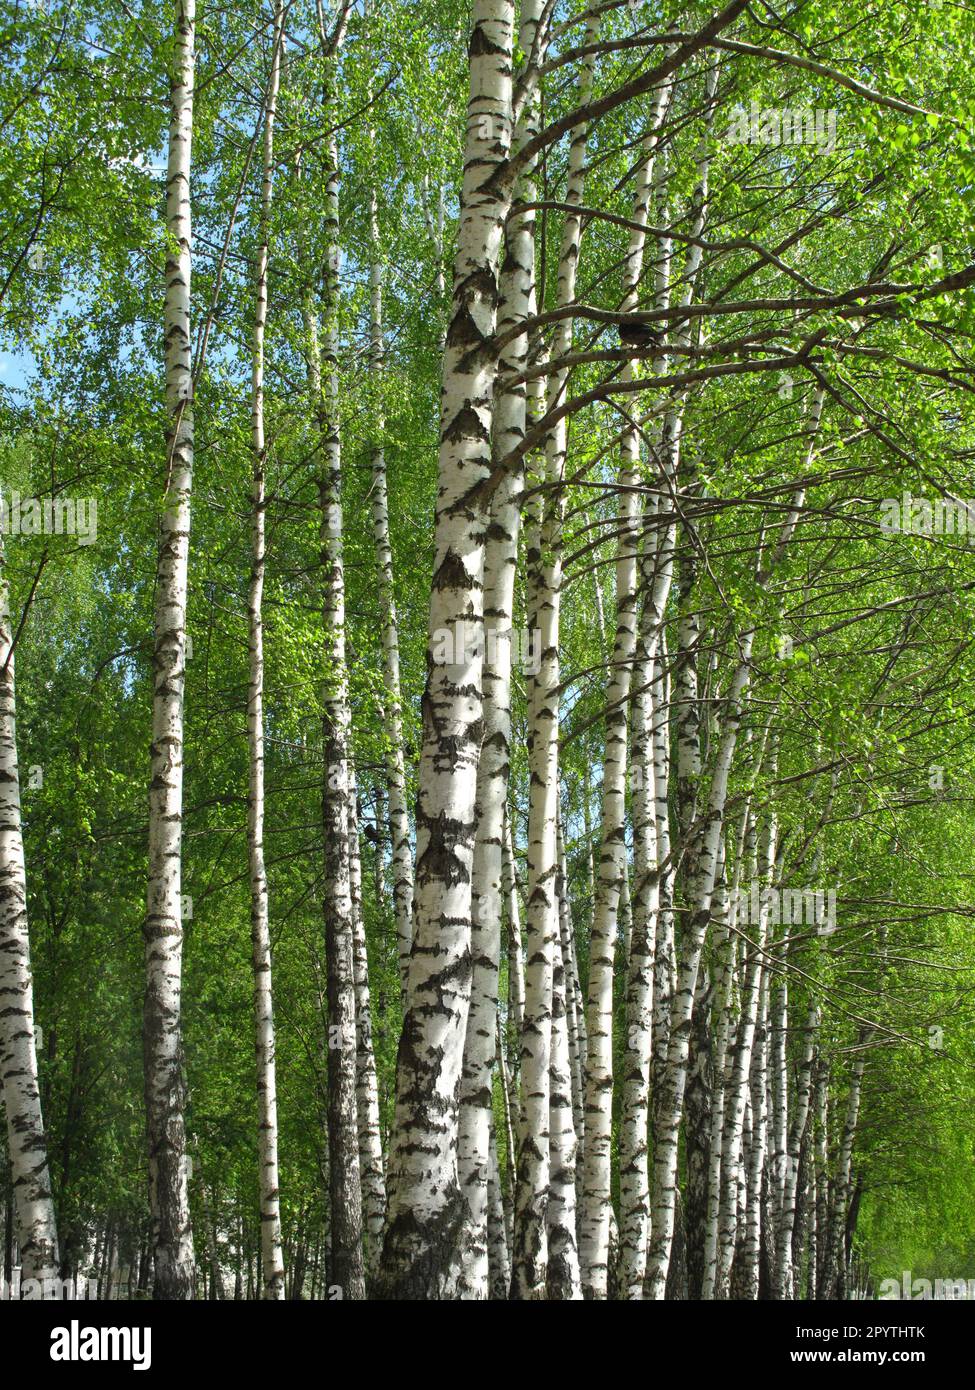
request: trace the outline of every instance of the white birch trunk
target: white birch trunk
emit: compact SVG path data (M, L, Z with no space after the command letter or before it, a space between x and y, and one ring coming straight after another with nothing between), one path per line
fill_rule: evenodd
M670 763L670 682L666 631L662 630L660 636L653 681L653 739L654 785L657 855L660 868L656 937L654 957L651 1084L652 1110L656 1114L668 1049L670 1013L672 1005L676 968L674 953L673 870L670 862L671 851L669 797Z
M769 973L766 967L762 972L757 1024L751 1062L750 1093L752 1121L747 1166L747 1201L743 1240L739 1254L738 1277L738 1297L754 1302L759 1294L761 1235L763 1212L763 1181L767 1150L767 1108L768 1000Z
M504 869L504 830L510 755L514 593L524 469L522 460L508 468L506 458L520 445L526 430L526 388L523 384L500 391L493 417L493 459L502 476L492 499L484 562L483 736L477 776L476 829L473 874L474 910L472 918L473 972L461 1096L459 1179L470 1210L464 1237L464 1293L471 1297L487 1297L486 1186L501 938L502 884ZM499 334L510 333L535 312L534 213L519 214L519 202L535 200L532 172L529 168L519 181L506 232L506 248L500 282ZM518 332L501 352L499 371L516 377L525 367L528 349L527 334ZM518 46L526 53L533 49L542 7L536 0L523 6ZM537 130L537 103L529 98L523 105L515 135L516 149Z
M713 1010L716 1021L713 1066L714 1078L709 1133L706 1218L705 1218L701 1301L713 1299L717 1273L718 1233L723 1157L723 1135L728 1076L726 1072L732 1029L732 988L736 956L735 914L722 881L716 891L714 900L716 973Z
M738 1235L739 1183L741 1178L745 1114L749 1099L749 1081L764 973L768 909L765 899L760 899L760 908L754 943L749 948L742 942L742 974L741 1007L736 1037L730 1060L730 1073L725 1102L725 1119L722 1146L722 1188L719 1212L718 1252L714 1296L722 1300L729 1296L729 1283ZM747 839L750 843L746 855L753 879L757 876L763 885L771 885L776 848L777 826L771 815L766 821L760 852L754 849L755 828L749 828Z
M175 53L171 92L166 207L167 229L175 249L167 256L164 324L167 430L166 486L156 571L153 664L153 691L147 909L145 928L146 991L143 1016L144 1073L149 1155L149 1187L156 1300L185 1300L193 1297L194 1263L187 1180L181 1037L182 900L181 887L183 745L187 583L193 455L192 350L190 319L191 235L190 175L193 116L195 0L177 0Z
M786 1177L789 1102L787 1056L788 1012L788 981L780 966L770 990L770 1037L769 1060L770 1103L769 1128L769 1174L768 1191L774 1226L777 1230L780 1222ZM787 928L782 927L780 942L773 942L772 957L781 961Z
M689 911L682 935L677 983L671 1014L667 1059L662 1080L662 1094L656 1118L652 1234L648 1273L649 1297L662 1300L665 1293L674 1218L679 1131L686 1081L693 1003L702 948L709 919L718 862L718 850L728 784L741 716L741 702L748 680L752 633L745 633L741 641L741 659L731 683L720 743L717 751L706 810L688 878Z
M572 1095L572 1078L567 1005L568 978L563 943L565 938L566 898L561 892L560 933L553 946L553 994L550 1075L550 1184L546 1213L548 1253L547 1294L550 1300L582 1300L582 1293L576 1237L576 1156L577 1144Z
M621 1245L620 1286L623 1299L642 1299L650 1218L648 1164L650 1066L652 1055L652 1016L655 939L659 886L657 873L655 800L652 747L652 673L655 661L645 653L636 669L639 692L634 700L631 755L634 857L634 888L633 925L627 967L626 1032L622 1069L622 1108L619 1137L620 1165Z
M471 500L471 491L489 475L495 353L479 351L495 331L501 237L510 194L500 177L512 135L513 5L510 0L475 0L470 48L470 76L464 174L454 275L453 306L444 359L434 567L428 635L428 676L423 702L423 745L418 802L414 934L408 986L408 1007L399 1048L396 1111L388 1169L388 1215L383 1260L383 1293L390 1298L437 1298L453 1294L466 1206L458 1185L457 1152L460 1082L470 997L472 888L477 770L481 737L484 537L486 525L483 503ZM453 643L452 660L444 660L444 642Z
M345 627L345 599L338 352L339 280L339 169L337 139L333 129L325 143L326 175L324 194L325 271L323 332L319 346L314 313L308 315L310 387L320 439L320 460L317 480L320 515L324 657L322 744L323 906L326 950L328 1114L331 1276L347 1301L365 1298L357 1078L355 940L351 851L356 816ZM322 108L330 119L336 110L333 88L336 81L333 60Z
M405 1004L412 933L414 863L410 838L402 710L399 638L390 529L386 460L383 438L385 423L382 412L382 392L385 358L383 319L383 265L380 246L377 191L374 181L370 191L370 228L372 259L370 270L370 363L376 389L374 440L371 450L371 513L377 565L386 700L384 710L386 741L385 753L393 886L393 907L401 985Z
M661 449L664 475L658 497L649 496L644 509L644 551L641 561L640 655L631 740L631 781L635 880L632 936L627 956L626 1035L620 1132L620 1195L622 1226L620 1237L620 1286L623 1299L642 1300L650 1230L649 1129L653 1060L658 936L673 931L669 910L671 870L664 864L669 847L668 779L669 710L663 698L667 682L659 656L673 574L676 527L654 525L664 489L674 484L675 450ZM662 235L656 245L654 307L661 310L669 305L671 241ZM655 205L662 210L666 162L662 155L654 163ZM666 1033L672 979L667 985L667 1009L661 1006L659 1022ZM661 961L661 979L665 978L671 966L669 946ZM654 373L664 372L667 358L663 353L654 361ZM665 1059L666 1035L662 1039Z
M251 901L251 938L254 987L255 1045L258 1110L258 1153L262 1262L262 1297L271 1301L285 1298L279 1191L276 1077L268 893L264 851L264 665L262 605L265 570L266 453L264 407L264 347L268 308L269 221L273 188L273 136L280 79L284 20L282 3L275 1L273 42L264 121L259 241L255 273L255 315L252 348L251 424L252 476L252 560L248 602L249 652L249 681L247 715L249 763L248 842Z
M612 1103L613 1097L612 1042L613 969L621 894L626 869L625 826L629 695L636 648L637 594L639 432L631 427L621 437L619 465L622 517L616 572L617 619L610 680L607 685L602 794L602 834L591 939L586 1024L588 1045L584 1118L584 1165L580 1212L580 1249L586 1298L606 1299L608 1292ZM638 287L642 276L647 224L660 127L669 104L670 85L664 84L655 91L642 164L638 174L624 277L622 311L629 312L636 307ZM639 368L627 362L622 379L629 380Z
M584 1069L583 1046L580 1031L582 1000L575 957L575 939L569 895L567 862L561 820L558 828L557 847L559 862L558 884L561 965L565 975L564 1000L570 1070L572 1117L576 1144L575 1167L577 1185L579 1178L580 1135L583 1127L583 1077Z
M524 962L522 946L521 920L516 870L511 833L510 814L506 808L504 831L502 871L502 889L505 903L508 928L508 1014L509 1036L516 1058L520 1042L524 1014L525 994Z
M27 893L16 735L15 666L8 589L0 540L0 1087L5 1115L13 1209L7 1208L7 1222L13 1214L20 1254L22 1283L58 1277L58 1243L38 1078L27 909Z
M358 1130L358 1147L365 1247L365 1276L369 1283L374 1278L381 1249L385 1209L385 1187L377 1077L373 1044L371 1004L367 944L362 904L362 879L358 829L358 800L354 770L350 764L352 823L350 827L350 876L352 907L356 1034L356 1099Z
M530 622L540 651L539 668L530 685L529 738L529 801L525 1000L520 1072L522 1099L518 1146L512 1297L522 1300L540 1300L546 1296L548 1255L546 1210L550 1185L550 1095L554 953L559 934L557 831L559 811L558 741L559 627L561 579L560 507L547 495L542 516L532 516L527 551Z
M858 1051L853 1066L830 1204L829 1217L829 1234L822 1287L818 1294L820 1298L834 1299L838 1297L845 1269L846 1253L846 1227L850 1190L853 1147L857 1128L866 1056L863 1046L867 1033L865 1029L860 1032Z
M666 750L656 736L657 726L667 727L669 711L656 705L662 688L658 651L673 570L674 527L656 533L652 556L644 556L644 607L641 623L641 659L639 664L632 736L632 793L635 883L632 933L628 966L622 1109L620 1128L621 1289L624 1299L642 1300L650 1229L649 1131L657 934L660 929L662 863L659 814L666 813ZM657 508L651 501L646 508L645 521L650 522ZM658 773L663 785L659 795L657 785Z
M482 734L475 805L476 828L472 876L472 983L465 1043L458 1141L458 1181L467 1205L461 1251L461 1297L485 1300L489 1294L488 1229L488 1184L501 941L503 842L510 759L514 596L524 475L523 461L507 467L506 458L524 439L526 424L526 390L523 384L500 390L493 414L492 463L503 472L492 499L484 553L484 632ZM519 203L535 201L535 191L530 168L519 180L506 231L506 246L500 280L499 335L516 330L535 310L535 213L519 214ZM517 375L524 369L528 350L527 334L518 332L502 351L498 370L504 375ZM518 44L523 52L532 52L542 7L540 0L527 0L523 8ZM537 104L526 99L515 132L516 151L537 129Z
M579 1105L581 1048L577 978L559 840L558 771L562 496L547 491L539 523L529 543L529 607L534 638L540 651L540 668L531 685L529 822L528 963L522 1058L523 1108L516 1221L515 1295L519 1297L573 1299L580 1295L575 1225L575 1194L579 1137L572 1108ZM564 309L574 302L581 222L578 214L568 212L563 223L556 290L556 304ZM546 434L545 479L552 487L564 478L567 444L566 423L564 417ZM566 202L577 206L583 195L586 128L575 127L570 144ZM551 351L556 360L571 347L572 319L566 316L557 323ZM551 377L548 405L560 403L567 376L560 370ZM587 63L580 76L580 93L588 93L593 72ZM598 21L591 18L586 34L594 35Z
M815 1235L810 1247L810 1284L808 1296L816 1300L823 1296L823 1280L828 1242L829 1180L828 1168L829 1080L827 1067L821 1057L817 1059L814 1110L814 1156L815 1206L813 1228Z
M730 885L725 873L715 898L717 974L715 989L715 1012L718 1020L715 1045L713 1106L710 1122L707 1193L704 1232L703 1271L701 1297L706 1301L716 1297L718 1272L721 1207L724 1179L730 1162L725 1149L725 1125L734 1076L735 1042L738 1035L741 1012L741 1001L737 975L741 929L739 925L738 897L747 857L753 876L757 871L754 825L749 797L742 810L732 861L734 866ZM755 769L757 773L764 747L763 738ZM732 1208L732 1226L736 1214Z
M774 1295L780 1299L789 1299L795 1295L795 1281L792 1267L793 1243L797 1209L797 1191L802 1143L806 1133L812 1095L814 1059L820 1018L819 1006L815 1002L809 1005L804 1032L803 1049L799 1065L794 1112L788 1138L777 1232Z
M490 1143L488 1187L488 1253L490 1276L490 1297L492 1301L506 1301L510 1284L510 1267L503 1197L497 1154L495 1131L492 1124Z

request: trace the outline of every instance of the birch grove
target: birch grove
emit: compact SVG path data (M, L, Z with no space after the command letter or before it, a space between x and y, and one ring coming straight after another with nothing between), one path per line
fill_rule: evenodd
M960 1276L971 1249L975 960L971 939L974 419L971 12L906 0L866 7L487 0L235 0L198 18L192 0L108 0L87 18L53 0L3 30L13 61L0 78L0 1166L3 1299L68 1280L110 1300L843 1302L884 1297L892 1279Z

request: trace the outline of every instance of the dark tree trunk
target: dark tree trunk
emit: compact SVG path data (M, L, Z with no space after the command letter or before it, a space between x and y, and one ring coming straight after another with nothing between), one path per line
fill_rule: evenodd
M692 1300L700 1300L703 1282L710 1126L712 1098L712 1047L710 1034L712 993L711 981L702 968L692 1022L685 1101L685 1146L687 1175L684 1197L684 1221L687 1269L687 1297Z

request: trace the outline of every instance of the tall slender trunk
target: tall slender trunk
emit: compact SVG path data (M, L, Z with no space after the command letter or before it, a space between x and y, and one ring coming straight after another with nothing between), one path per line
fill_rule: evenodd
M799 1063L794 1112L789 1131L778 1226L776 1234L775 1297L788 1300L797 1296L796 1287L799 1268L794 1266L794 1240L798 1215L803 1209L800 1188L800 1168L809 1166L803 1155L808 1155L807 1126L812 1097L815 1051L820 1017L818 1004L814 1002L809 1005L804 1031L803 1050Z
M351 845L356 818L348 673L346 655L339 368L339 170L337 138L333 127L325 143L326 173L324 200L325 269L324 312L320 348L311 318L309 362L312 392L321 442L318 488L323 591L322 606L324 642L322 819L324 847L323 902L325 930L328 1043L328 1120L332 1282L341 1287L345 1299L362 1299L365 1294L362 1234L362 1202L356 1074L357 1050ZM335 61L331 58L324 107L330 117L335 114Z
M358 797L354 768L350 762L350 806L353 817L350 827L350 879L352 907L356 1034L356 1095L359 1163L365 1245L365 1276L370 1283L374 1279L380 1254L385 1213L385 1185L380 1123L378 1087L372 1031L372 1017L367 944L362 899L362 872L358 828Z
M616 632L606 699L602 794L602 833L591 940L586 1024L588 1045L584 1118L584 1166L580 1210L580 1249L586 1298L606 1299L608 1291L613 1080L612 1053L613 971L621 894L626 868L625 825L629 696L637 639L637 579L639 496L637 489L640 441L638 429L628 427L621 437L619 465L622 517L616 571ZM635 196L621 307L625 313L635 308L643 267L646 232L661 125L669 105L671 85L665 82L655 92ZM634 363L624 365L623 380L633 379Z
M514 599L524 468L522 459L509 468L506 457L525 439L527 391L524 384L499 392L493 411L493 463L502 476L492 498L484 552L483 591L484 630L482 736L475 797L476 828L472 874L472 986L465 1041L458 1142L458 1180L467 1205L462 1242L462 1295L470 1299L489 1297L488 1236L488 1189L501 935L504 819L508 793L511 729L511 689ZM500 276L499 334L515 331L535 310L535 213L519 214L519 203L535 201L531 168L518 181L506 231L505 253ZM524 369L528 350L527 334L517 332L500 357L499 371L516 375ZM542 6L539 0L527 0L522 9L518 46L525 52L532 52ZM514 134L516 150L537 128L537 103L526 100Z
M501 1022L498 1018L498 1063L506 1152L506 1161L509 1177L506 1195L510 1198L513 1183L510 1178L513 1168L515 1149L513 1118L516 1104L501 1035ZM508 1233L508 1247L510 1253L511 1241L511 1226L512 1202L508 1199L505 1203L506 1229Z
M378 593L382 628L385 698L384 712L386 739L385 757L388 792L393 888L393 907L401 985L405 1002L412 934L414 864L410 839L401 693L399 635L390 534L386 460L383 436L385 427L382 398L385 355L383 320L383 262L380 244L377 191L375 177L370 190L370 230L371 248L370 287L370 363L375 390L373 441L371 448L371 514L378 572Z
M811 1110L806 1143L808 1147L804 1146L804 1161L807 1165L805 1188L800 1187L801 1215L805 1237L801 1260L796 1261L795 1275L796 1283L795 1298L800 1299L814 1300L816 1296L815 1287L817 1260L817 1177L814 1147L814 1118Z
M673 887L674 873L670 858L671 850L669 796L670 772L670 679L666 630L662 630L659 639L659 657L653 673L653 746L656 837L659 872L658 902L653 981L652 1049L650 1083L652 1117L657 1114L668 1047L670 1014L675 983Z
M203 1203L209 1273L209 1300L220 1301L224 1298L220 1266L217 1226L218 1196L217 1191L212 1185L208 1188L201 1174L200 1187ZM108 1264L110 1284L112 1260L110 1252Z
M860 1032L856 1057L853 1066L832 1191L829 1214L829 1234L823 1278L818 1298L835 1299L842 1297L846 1268L846 1247L848 1206L850 1198L852 1155L858 1120L866 1055L864 1044L870 1032L864 1028Z
M729 901L724 880L720 878L713 905L715 921L715 977L713 1011L716 1020L713 1065L714 1083L709 1121L708 1160L702 1257L702 1275L700 1297L704 1300L713 1299L717 1271L718 1231L723 1161L723 1129L729 1079L727 1064L733 1027L732 992L737 940L733 932L735 914Z
M264 350L268 305L269 222L273 188L273 136L280 79L284 16L281 0L275 0L273 44L265 110L259 244L256 259L251 401L252 493L252 561L248 605L249 637L249 684L247 714L249 761L248 839L251 896L251 934L254 995L260 1211L262 1247L263 1298L282 1301L284 1292L278 1165L276 1074L268 895L264 853L264 665L262 602L265 572L266 452L264 409Z
M8 1287L12 1281L15 1215L13 1185L13 1164L8 1154L3 1184L4 1206L3 1278ZM0 1096L2 1096L2 1079L0 1079ZM6 1118L3 1126L6 1130ZM30 1031L33 1036L33 1026ZM6 1107L3 1113L6 1117Z
M755 1300L759 1297L760 1279L760 1263L765 1206L763 1192L768 1142L768 1066L769 971L766 967L762 972L756 1030L751 1062L750 1093L752 1121L746 1168L747 1204L743 1237L737 1258L736 1275L738 1296L745 1300Z
M814 1222L815 1240L811 1242L809 1297L817 1300L825 1296L824 1281L829 1234L829 1175L828 1171L829 1075L827 1064L821 1056L817 1058L814 1103L814 1149L815 1203Z
M408 986L408 1005L398 1054L396 1111L388 1168L388 1215L382 1267L384 1296L396 1299L449 1297L456 1278L465 1206L457 1178L458 1099L471 986L471 912L477 769L482 728L482 662L485 507L472 492L491 470L491 426L496 353L481 350L495 331L501 237L511 191L500 176L512 133L513 0L474 0L465 163L455 264L452 315L445 347L434 568L428 633L427 682L423 700L423 744L418 801L414 935ZM444 641L455 647L445 661Z
M15 668L8 585L4 573L4 554L0 541L0 1076L10 1169L6 1193L4 1275L8 1282L11 1276L13 1221L20 1249L22 1281L54 1279L59 1271L58 1242L38 1079L27 910L27 893L16 738Z
M580 1027L582 1008L582 998L575 956L575 934L568 884L568 871L563 832L560 821L557 839L557 849L559 864L557 887L559 910L561 964L565 976L564 991L565 1023L569 1056L571 1103L576 1147L575 1162L575 1178L578 1186L581 1148L580 1137L583 1131L583 1095L584 1047Z
M679 966L671 1013L667 1058L661 1082L661 1095L655 1123L654 1190L651 1249L648 1264L649 1297L664 1298L675 1207L679 1130L685 1091L693 1005L701 954L709 920L718 864L718 850L730 773L742 712L742 699L748 680L752 634L746 632L741 641L740 661L731 680L720 741L715 757L707 807L701 814L702 827L693 844L693 864L688 877L688 910L681 941Z
M553 945L553 975L552 1034L550 1062L549 1110L550 1158L549 1190L546 1214L548 1259L547 1268L547 1295L550 1300L579 1300L583 1297L576 1245L576 1160L577 1142L572 1100L572 1078L568 1020L568 997L569 979L565 959L568 934L564 928L566 899L560 891L560 932ZM563 881L560 867L559 888Z
M720 1077L716 1071L713 1047L713 1016L714 986L709 966L702 963L698 976L692 1015L685 1106L685 1159L686 1181L684 1197L684 1227L686 1247L687 1297L695 1301L701 1298L704 1279L704 1253L709 1167L710 1117L715 1097L715 1078L720 1086Z
M175 249L167 256L164 324L167 431L166 483L155 582L151 772L149 799L149 861L145 941L146 987L143 1017L144 1072L149 1158L149 1185L156 1300L185 1300L193 1297L194 1261L187 1179L181 1037L182 900L181 895L182 808L187 582L193 455L193 390L190 324L191 235L190 175L193 116L195 0L177 0L174 67L171 87L166 209L167 229Z
M490 1143L488 1189L488 1252L490 1275L490 1298L495 1301L506 1301L510 1284L510 1269L503 1195L498 1164L495 1129L492 1123Z
M663 436L661 493L647 498L643 518L643 553L639 569L642 598L630 762L634 855L633 925L627 958L626 1033L623 1067L620 1137L620 1195L621 1213L620 1268L622 1297L634 1300L642 1299L651 1219L649 1173L649 1121L653 1059L658 937L673 931L669 905L671 871L665 862L669 851L668 762L669 721L662 651L665 617L673 576L676 526L672 523L662 529L657 521L663 489L673 486L674 455ZM660 310L669 304L671 243L663 236L657 243L654 304ZM665 162L661 156L654 163L654 182L661 192ZM662 953L659 973L662 980L670 967L669 950ZM665 1031L672 985L668 984L667 1004L659 1021ZM654 361L655 374L665 371L665 356Z
M513 1266L513 1296L522 1300L538 1300L546 1297L548 1256L546 1211L551 1178L551 1059L554 953L559 934L557 831L559 811L558 739L559 629L561 582L561 507L549 491L541 503L533 500L527 549L529 619L541 657L529 691L529 802L525 1001L520 1070L522 1105L519 1125Z
M724 1104L725 1116L722 1149L721 1193L718 1222L718 1245L713 1297L727 1299L736 1244L739 1234L738 1211L746 1108L749 1095L748 1086L760 1004L765 960L765 938L768 921L768 908L763 894L753 943L742 942L742 976L740 1013L735 1041L729 1058L728 1079ZM757 879L763 884L771 884L776 850L777 825L773 815L768 815L763 829L761 849L757 848L755 827L751 822L746 832L745 851L753 882Z
M789 1084L787 1049L788 1027L788 978L780 963L770 992L769 1105L769 1199L775 1231L780 1225L785 1186L788 1142ZM772 944L772 957L777 963L782 961L788 929L784 924L780 929L779 939Z
M638 1300L642 1298L650 1214L648 1170L648 1129L652 1043L653 982L659 881L657 873L655 799L652 736L652 674L654 662L644 648L637 669L638 690L633 703L631 771L634 866L633 926L627 962L626 1027L621 1077L622 1103L619 1136L619 1154L621 1226L620 1291L623 1299Z
M521 921L517 878L512 839L510 810L506 807L503 845L502 882L508 928L508 1005L509 1027L509 1055L517 1056L524 1016L525 994L524 960L522 949Z
M528 547L529 620L540 661L530 687L529 743L530 749L526 1004L522 1046L522 1108L515 1221L514 1293L519 1298L576 1298L580 1294L574 1208L579 1134L572 1113L572 1061L568 1051L567 989L577 991L570 930L563 935L559 837L559 705L563 503L561 491L567 456L567 420L560 418L545 439L545 494L533 511L535 519ZM556 303L561 309L573 304L582 225L579 214L569 211L563 223L557 272ZM569 207L579 206L584 192L586 128L575 127L570 145L566 198ZM551 352L556 361L570 350L573 322L568 316L556 323ZM550 379L548 408L559 405L567 386L567 373L558 370ZM580 96L584 102L592 84L592 67L586 63L580 76ZM587 36L596 36L598 20L590 19ZM580 1044L576 1016L576 1053Z

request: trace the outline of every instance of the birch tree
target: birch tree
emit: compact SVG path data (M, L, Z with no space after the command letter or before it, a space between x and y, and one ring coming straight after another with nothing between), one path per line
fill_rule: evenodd
M47 1155L48 1144L41 1111L27 909L27 889L21 818L21 797L16 738L14 642L3 548L0 542L0 1074L10 1168L11 1205L7 1216L8 1249L12 1242L14 1216L22 1266L22 1280L50 1280L58 1275L58 1242Z
M154 1297L167 1301L192 1298L194 1261L189 1205L181 1042L183 907L181 887L183 757L187 587L194 434L191 320L191 224L190 179L193 124L195 0L177 0L166 190L166 223L171 247L165 266L165 374L167 419L165 483L155 583L151 773L149 801L149 868L145 938L146 981L143 1034L150 1198L153 1227Z
M321 444L321 463L317 482L323 571L323 623L326 667L323 694L323 757L322 810L324 853L323 900L325 921L328 1010L329 1150L332 1273L345 1298L360 1299L365 1295L362 1241L362 1202L356 1088L355 926L353 921L352 840L356 817L345 627L346 623L339 381L339 158L337 138L333 130L326 139L324 324L318 365L318 344L311 344L312 392L317 405ZM342 39L342 13L324 49L327 83L335 82L334 63ZM324 106L330 118L335 110L333 94L327 90Z
M385 1297L441 1297L452 1288L464 1205L457 1178L458 1089L470 998L471 882L475 824L474 809L482 714L483 586L485 513L473 492L490 472L491 408L496 362L492 353L478 350L494 332L502 229L510 194L496 178L512 142L511 61L513 49L513 6L505 0L476 0L473 10L465 162L451 312L444 359L433 587L431 594L417 829L414 935L408 987L408 1007L399 1049L396 1112L388 1172L388 1214L383 1259ZM455 644L445 662L444 640Z
M248 608L250 673L247 713L249 756L248 846L251 887L251 932L254 991L262 1245L261 1265L265 1299L276 1300L285 1297L278 1176L277 1098L268 895L264 848L264 662L262 605L266 560L266 444L264 410L264 359L268 301L269 224L273 189L273 136L280 82L284 23L283 5L275 4L271 60L264 117L259 241L255 277L255 311L252 351L251 409L251 445L253 456L252 503L252 563Z
M610 1196L610 1155L612 1092L612 998L614 945L625 864L625 794L627 763L627 724L631 678L636 645L637 503L635 489L640 440L635 430L625 430L621 441L619 472L623 512L616 569L617 625L606 699L607 709L602 795L602 836L591 946L586 1028L588 1041L585 1107L585 1153L580 1218L580 1249L587 1298L607 1297ZM637 287L642 276L645 236L661 122L667 107L668 86L664 83L655 93L634 201L631 232L624 270L623 312L635 308ZM626 363L623 377L631 379L632 367Z
M393 903L399 966L405 1001L412 936L414 868L408 809L400 668L400 648L389 518L389 507L382 399L385 356L385 340L383 322L383 262L380 241L378 196L374 178L370 191L370 362L377 394L376 414L371 452L371 513L377 565L385 675L386 767L392 859Z
M459 1181L470 1213L464 1236L465 1285L474 1297L487 1296L487 1192L500 965L504 819L507 802L511 730L511 687L514 635L514 591L525 468L519 461L510 471L505 464L508 453L525 438L526 390L523 384L507 391L499 384L493 412L493 463L503 474L492 499L484 550L483 589L484 654L482 660L482 743L477 767L476 824L472 870L472 980L461 1091L458 1160ZM519 183L506 230L506 249L500 272L499 331L514 330L534 311L534 216L519 214L519 200L533 201L530 170ZM518 42L522 52L532 52L543 7L534 0L523 6ZM517 373L525 363L528 347L526 334L518 332L500 358L499 371ZM526 99L513 136L516 148L537 126L536 102Z

